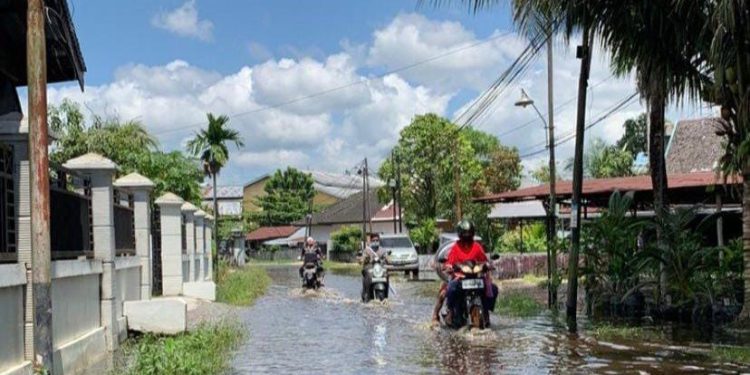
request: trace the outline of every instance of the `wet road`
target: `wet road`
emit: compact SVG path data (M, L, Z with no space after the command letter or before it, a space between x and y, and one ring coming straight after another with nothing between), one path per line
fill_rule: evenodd
M569 335L561 323L547 315L526 319L515 319L493 316L493 329L481 333L457 332L430 328L429 321L433 301L417 294L420 282L394 282L390 303L365 305L359 302L361 279L353 276L327 275L325 292L302 293L298 285L297 270L292 267L268 268L273 282L268 294L251 307L241 312L239 316L249 331L248 341L238 349L232 364L234 374L445 374L634 373L736 373L750 370L711 362L696 349L676 346L599 342L590 337Z

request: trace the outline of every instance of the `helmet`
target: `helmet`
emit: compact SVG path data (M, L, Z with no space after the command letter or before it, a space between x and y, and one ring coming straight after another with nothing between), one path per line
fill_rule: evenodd
M314 241L313 237L308 237L306 240L306 244L309 246L311 246L315 244L315 239Z
M467 220L462 220L457 224L456 229L459 239L466 241L473 240L475 233L475 229L474 224Z

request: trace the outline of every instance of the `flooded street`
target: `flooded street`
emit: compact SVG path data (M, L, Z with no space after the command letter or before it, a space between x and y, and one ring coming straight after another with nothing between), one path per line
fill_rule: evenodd
M394 281L390 303L363 305L359 300L361 277L328 274L325 291L301 294L295 267L274 267L268 269L274 283L266 295L253 306L240 312L240 318L249 331L249 338L236 352L231 372L235 374L279 374L283 373L368 374L418 373L422 374L581 373L736 373L750 370L711 362L697 347L599 342L591 337L568 335L562 323L546 314L524 320L493 316L493 329L480 333L457 332L430 328L429 323L433 300L417 294L420 282Z

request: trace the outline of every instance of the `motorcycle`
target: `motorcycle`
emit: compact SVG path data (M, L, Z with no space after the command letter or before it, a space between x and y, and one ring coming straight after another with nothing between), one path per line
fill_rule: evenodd
M315 290L321 287L321 282L318 276L318 260L316 254L306 254L305 257L302 272L302 287L305 289L310 289Z
M384 260L377 256L376 255L372 261L372 266L368 271L370 279L370 290L363 293L363 301L366 302L373 299L377 299L378 301L382 301L388 298L389 280L388 272L384 264Z
M489 317L489 311L484 310L483 298L486 294L486 275L490 268L487 263L479 263L470 261L464 263L453 265L453 271L462 273L464 277L460 279L462 299L464 304L464 308L460 310L461 314L453 314L451 327L456 328L460 328L465 326L469 328L482 329L488 328L490 324ZM443 314L443 324L448 325Z

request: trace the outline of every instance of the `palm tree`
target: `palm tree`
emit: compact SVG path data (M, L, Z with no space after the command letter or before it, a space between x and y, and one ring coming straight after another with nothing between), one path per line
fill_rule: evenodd
M213 194L214 226L213 230L215 242L216 253L213 253L213 258L214 275L216 275L218 267L217 256L219 245L218 227L219 215L217 196L217 175L228 160L229 156L228 143L234 143L237 148L244 146L242 139L239 132L228 127L229 117L225 115L216 117L211 113L207 113L208 124L207 128L201 130L186 144L189 152L200 159L203 165L204 173L212 178Z
M721 106L722 133L726 138L726 149L722 161L722 171L725 177L741 174L743 178L743 243L744 265L743 275L744 281L744 305L739 317L739 321L750 322L750 60L747 42L750 38L750 5L747 0L718 0L707 3L703 11L708 15L706 26L708 43L704 43L708 69L713 79L711 88L704 91L704 96L708 101ZM680 3L690 3L691 1L681 0Z

